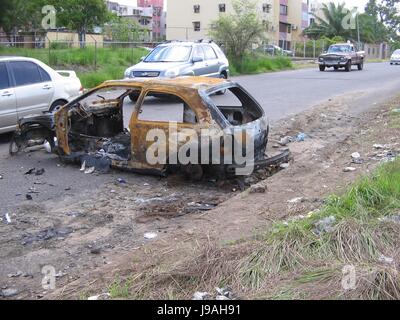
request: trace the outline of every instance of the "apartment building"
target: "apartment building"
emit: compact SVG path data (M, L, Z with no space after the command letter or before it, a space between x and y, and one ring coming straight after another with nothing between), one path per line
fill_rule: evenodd
M163 30L165 30L165 22L163 21L164 7L164 0L137 0L137 3L139 7L148 8L146 7L151 7L153 11L153 19L152 27L153 35L153 39L158 40L165 38L165 33L163 33ZM163 24L164 22L164 26L163 28ZM183 2L185 1L180 1Z
M167 31L167 40L196 40L209 38L209 32L211 23L221 15L233 13L233 0L168 0ZM271 42L278 44L283 48L290 49L293 41L299 41L303 39L302 32L309 24L308 10L308 0L254 0L257 6L260 17L264 23L266 38Z

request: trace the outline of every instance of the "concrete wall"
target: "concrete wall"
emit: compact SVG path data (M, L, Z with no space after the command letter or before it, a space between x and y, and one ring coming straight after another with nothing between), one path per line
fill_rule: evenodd
M47 47L49 46L49 42L51 43L62 42L67 43L67 42L71 43L71 47L75 47L78 48L79 46L79 37L78 33L68 32L53 31L49 31L46 38L45 42ZM89 46L94 46L96 42L97 43L97 47L103 47L103 35L101 34L87 34L86 37L86 45Z

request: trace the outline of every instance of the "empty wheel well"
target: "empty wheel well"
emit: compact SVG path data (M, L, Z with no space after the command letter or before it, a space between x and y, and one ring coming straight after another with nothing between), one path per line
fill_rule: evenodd
M68 102L67 100L63 99L59 99L55 101L54 101L50 107L50 109L48 110L53 111L53 109L57 106L62 104L63 105L67 104Z

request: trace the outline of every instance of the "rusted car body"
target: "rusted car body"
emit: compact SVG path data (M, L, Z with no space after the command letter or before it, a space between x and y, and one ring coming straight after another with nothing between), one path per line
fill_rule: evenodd
M263 109L240 85L226 80L201 77L185 77L173 79L144 79L108 81L64 106L59 111L38 116L25 118L20 121L15 141L20 148L23 141L36 138L41 138L51 142L52 148L63 160L84 163L88 166L107 168L112 167L140 172L164 175L172 168L189 168L198 174L202 174L205 167L216 169L222 174L233 173L236 168L251 166L256 169L279 160L283 157L268 159L265 154L268 140L269 127L267 118ZM149 134L151 130L164 133L167 139L164 143L167 151L165 160L158 163L149 163L148 152L156 140L149 140ZM250 139L254 145L254 152L251 160L247 159L246 163L226 162L227 152L233 153L237 140L241 140L240 148L246 145ZM179 100L183 105L182 118L175 122L158 119L157 114L164 116L170 112L168 105L158 102L164 98ZM182 163L175 154L187 143L195 143L198 149L197 162ZM220 92L231 92L239 102L235 105L217 105L212 97ZM139 97L131 112L126 130L124 124L124 111L126 98L133 92L137 92ZM141 119L150 95L154 100L149 110L154 119ZM233 141L232 148L227 148L224 138L229 135ZM199 137L204 138L204 132L208 132L206 139L210 143L204 144L199 143ZM210 149L218 145L217 160L214 149ZM106 98L103 93L112 94L112 98Z

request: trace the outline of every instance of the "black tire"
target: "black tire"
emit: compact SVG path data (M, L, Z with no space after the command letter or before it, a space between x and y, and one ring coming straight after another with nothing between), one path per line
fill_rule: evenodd
M138 99L140 94L138 93L131 93L129 96L130 100L135 103L136 103L136 102Z
M51 106L49 110L51 112L55 112L60 110L62 106L63 107L66 103L67 105L67 101L59 100L57 101L55 101Z
M226 79L224 80L228 79L228 77L226 73L221 73L220 76L221 79ZM224 95L226 93L226 89L224 90L219 91L215 94L218 95Z
M338 70L340 68L338 66L334 66L334 70Z
M319 69L321 72L325 71L325 66L324 65L320 65L319 68Z
M345 71L348 72L350 72L352 67L351 61L348 61L345 67Z
M364 63L362 62L357 65L359 71L363 70L363 67Z

